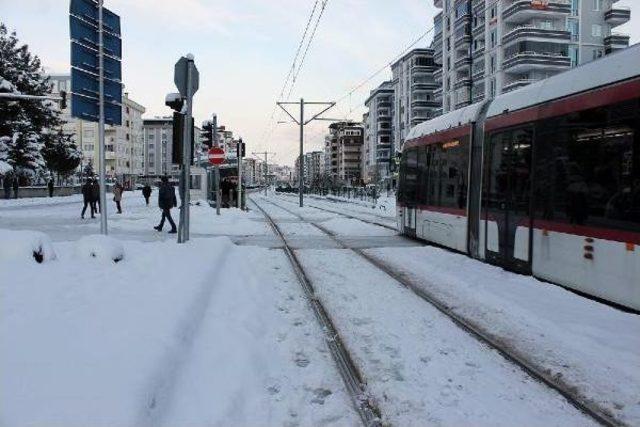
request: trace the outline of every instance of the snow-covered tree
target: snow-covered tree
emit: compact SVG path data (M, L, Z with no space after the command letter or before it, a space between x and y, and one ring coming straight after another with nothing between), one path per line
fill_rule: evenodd
M82 154L73 140L73 135L65 133L61 128L55 133L49 134L44 137L44 146L42 150L42 155L49 170L56 173L61 177L66 178L74 172L80 164L82 158Z
M0 103L0 138L3 138L4 145L0 160L11 167L17 175L33 175L46 165L40 152L45 142L43 136L59 128L62 124L59 111L50 101L5 101ZM29 52L28 46L20 43L15 32L9 33L5 25L0 22L0 91L42 96L51 93L51 86L48 78L43 75L40 59Z

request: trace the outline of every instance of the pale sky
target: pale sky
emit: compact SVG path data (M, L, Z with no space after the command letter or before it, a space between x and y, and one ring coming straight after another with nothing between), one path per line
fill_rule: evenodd
M194 116L198 124L217 112L219 121L245 140L248 152L269 150L277 153L274 162L291 165L298 152L298 129L293 123L277 125L269 139L269 117L289 69L305 25L315 0L105 0L105 6L121 16L123 31L123 80L131 98L148 108L145 117L170 114L171 110L163 105L165 94L176 91L173 81L173 66L182 54L193 53L200 72L200 89L194 100ZM433 17L438 11L429 0L330 0L290 100L326 101L337 100L399 53L411 42L433 26ZM0 0L0 20L37 54L49 72L69 73L69 45L68 0ZM370 89L391 76L387 70L340 104L327 117L361 120L364 109L360 107ZM328 122L317 122L307 127L305 152L322 148ZM615 30L632 34L631 43L640 42L640 9L632 11L632 21ZM619 6L634 6L639 0L621 0ZM431 41L430 35L415 47L427 47ZM275 119L285 120L284 113Z

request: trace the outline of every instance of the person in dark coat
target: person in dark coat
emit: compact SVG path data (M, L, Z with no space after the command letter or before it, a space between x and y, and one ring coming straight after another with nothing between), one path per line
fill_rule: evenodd
M11 195L12 181L12 176L8 174L4 176L3 182L3 186L5 199L10 199Z
M16 199L18 198L19 186L19 178L16 176L14 176L13 179L12 187L13 187L14 198Z
M92 183L88 178L85 183L82 185L81 190L83 197L83 201L84 205L81 214L81 218L84 219L85 213L88 206L90 207L91 214L91 218L95 218L94 213L94 209L92 199Z
M143 197L145 198L146 204L148 207L150 202L150 197L152 193L152 189L148 183L146 183L142 190Z
M100 186L97 179L94 178L91 184L91 197L90 201L93 213L100 213Z
M171 215L171 209L177 206L177 200L174 187L170 184L167 176L163 176L161 179L161 184L159 189L158 202L159 206L162 211L162 215L160 224L154 228L158 231L162 231L163 226L166 218L172 227L172 229L168 232L171 234L177 233L177 227Z
M48 182L47 186L48 188L49 197L53 197L54 189L54 183L53 179L50 179Z

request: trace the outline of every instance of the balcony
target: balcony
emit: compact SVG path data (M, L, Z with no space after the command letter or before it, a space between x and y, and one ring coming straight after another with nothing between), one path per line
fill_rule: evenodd
M485 52L486 51L485 46L482 46L478 48L472 53L474 60L484 56Z
M456 103L455 105L455 109L459 109L467 106L471 104L471 101L469 100L463 100L461 101Z
M484 37L485 33L485 23L483 22L477 26L472 29L472 33L473 37L477 39L480 38Z
M535 70L558 71L563 71L571 67L571 60L567 55L539 52L529 51L518 53L504 60L503 65L503 69L508 72L523 73Z
M464 33L460 35L456 34L455 38L455 42L454 45L456 49L467 49L470 47L471 43L471 35L468 33Z
M441 44L442 40L442 37L443 35L441 31L435 34L434 33L433 41L434 45L436 45Z
M472 71L472 77L475 81L475 79L483 78L485 74L485 65L483 61L482 63L474 64Z
M472 59L471 58L467 56L463 56L455 61L455 66L457 70L461 69L462 68L466 68L470 67L472 63Z
M439 86L442 82L443 72L442 68L440 68L433 73L434 80Z
M413 81L411 86L413 91L420 90L432 90L440 86L441 85L436 82L434 78L433 80L415 80Z
M436 102L433 98L429 99L428 99L424 97L416 97L411 100L411 107L414 108L439 107L439 102Z
M472 0L472 11L475 13L482 13L482 12L485 8L485 0Z
M466 77L467 78L461 78L456 81L454 85L454 89L458 89L466 87L470 87L472 85L472 81L470 78Z
M621 49L628 48L630 39L629 35L612 33L611 35L604 38L604 42L605 50L606 54L608 54Z
M443 60L443 54L441 50L440 51L436 51L434 55L434 62L440 65L442 64Z
M538 80L534 79L525 78L521 78L513 81L503 86L503 93L509 92L520 88L536 82Z
M611 27L615 27L626 23L630 20L631 10L627 7L612 7L605 12L604 16L605 22L611 26Z
M552 0L547 3L541 0L516 0L512 5L505 8L502 14L503 21L507 23L521 23L526 22L534 18L545 19L563 18L567 16L571 13L571 5L570 0Z
M545 41L558 42L571 42L571 35L570 31L537 28L533 26L522 26L514 29L504 35L502 39L503 44L507 44L512 42L516 42L528 38L545 39Z

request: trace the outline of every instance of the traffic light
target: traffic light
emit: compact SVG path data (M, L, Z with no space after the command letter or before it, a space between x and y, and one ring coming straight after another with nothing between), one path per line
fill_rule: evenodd
M203 123L202 127L201 136L202 143L210 148L212 148L214 144L213 125L212 121L208 121Z
M184 137L185 115L176 111L173 116L173 127L172 150L172 163L181 165L183 162ZM193 165L195 139L195 122L193 118L191 120L191 153L192 157L190 163Z
M63 90L61 90L59 94L61 99L60 102L60 110L65 110L67 106L67 92Z
M246 147L241 137L238 141L237 146L237 157L240 159L245 157L246 155Z
M182 112L186 103L186 99L182 97L179 93L168 93L165 99L165 105L171 108L177 112Z

